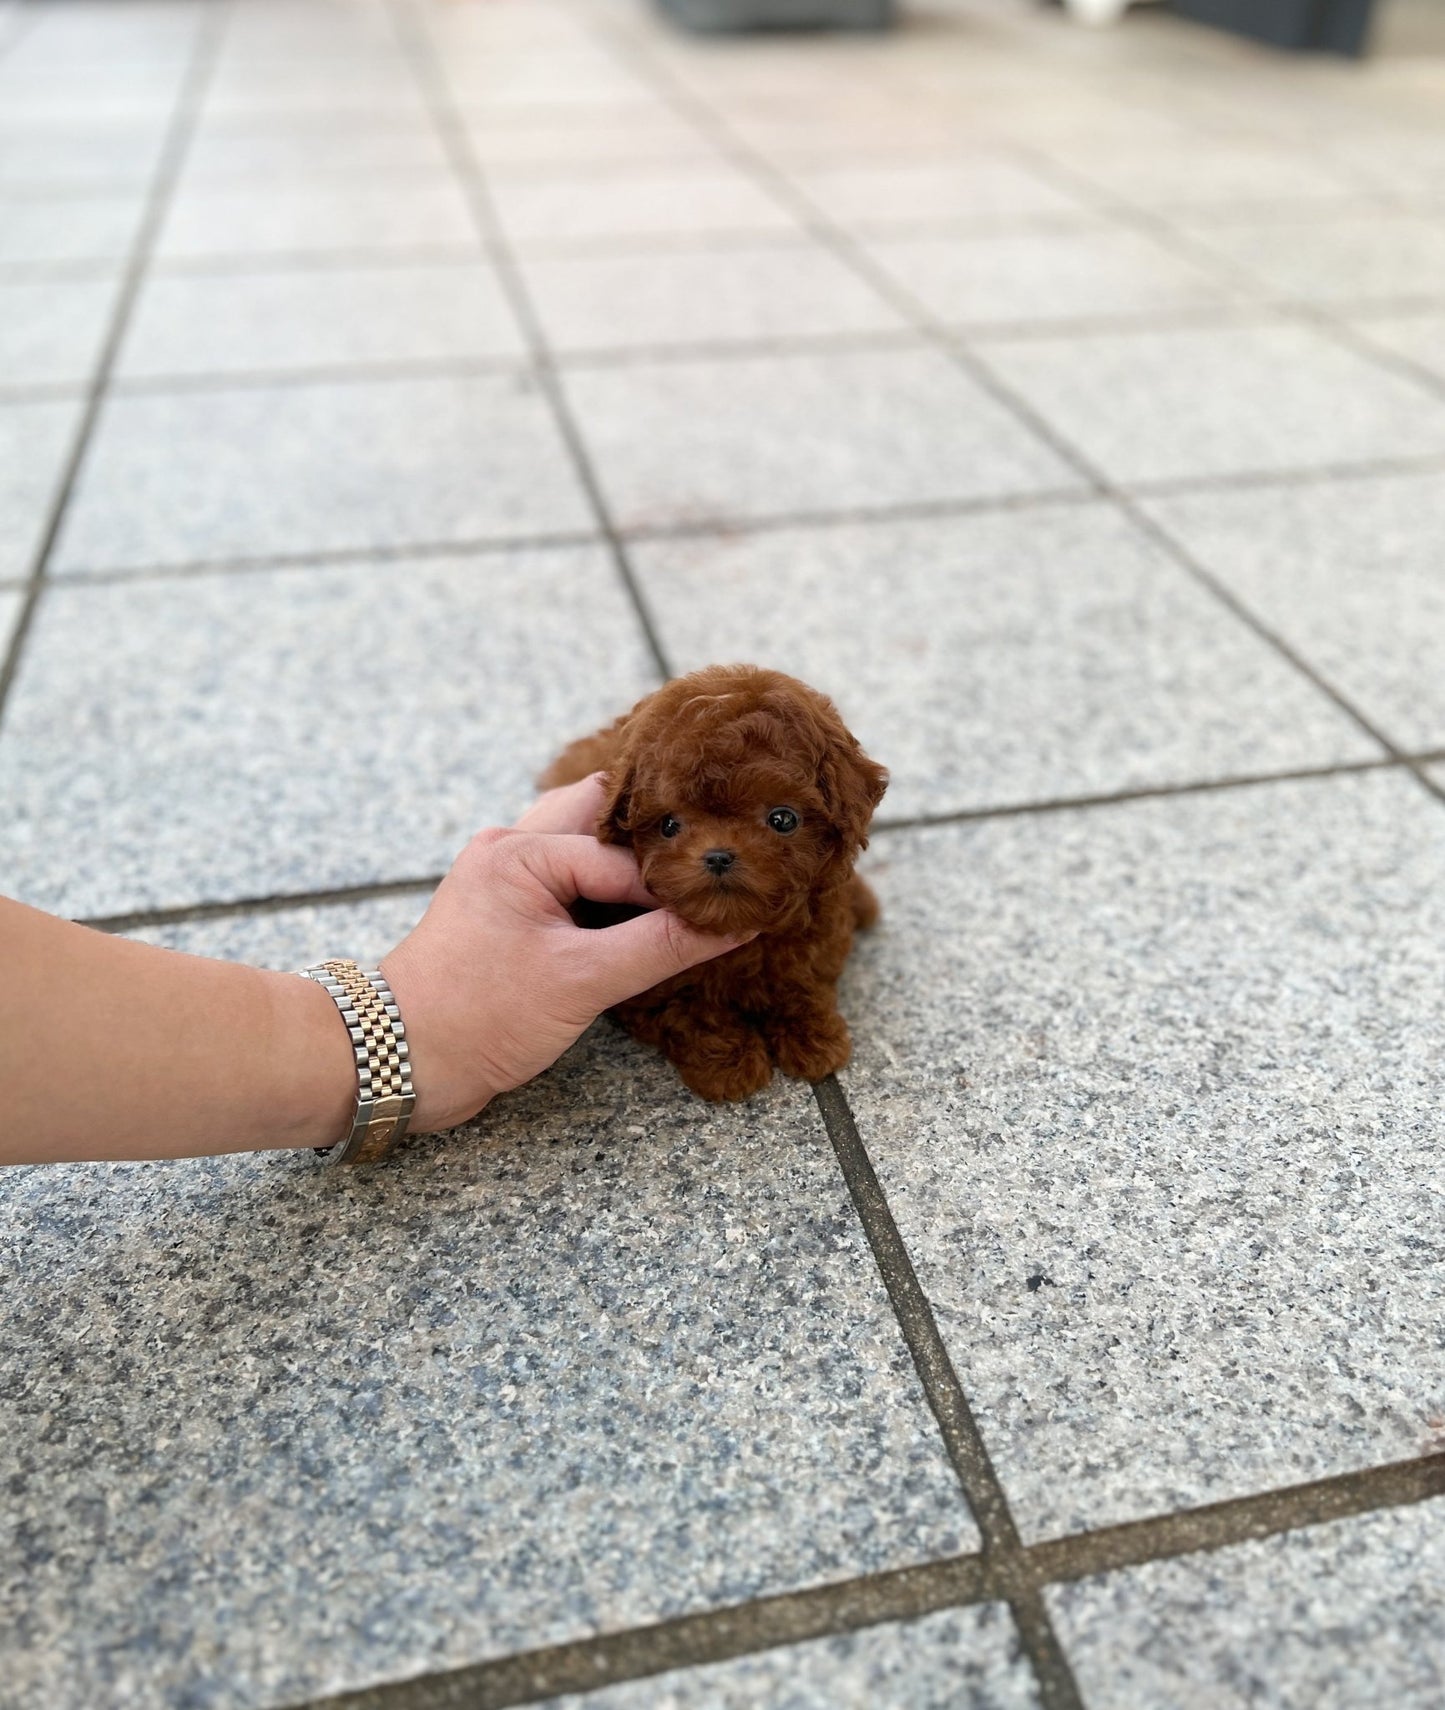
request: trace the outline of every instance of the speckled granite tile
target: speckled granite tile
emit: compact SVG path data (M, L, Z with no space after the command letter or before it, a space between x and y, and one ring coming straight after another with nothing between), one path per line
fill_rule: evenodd
M1438 295L1445 291L1445 227L1437 217L1385 210L1362 216L1286 222L1214 222L1196 226L1195 239L1276 292L1320 303L1358 303L1374 298Z
M1337 125L1330 129L1326 143L1329 153L1352 177L1392 197L1417 197L1428 203L1439 201L1445 164L1445 133L1438 125L1428 126L1407 123L1396 125Z
M222 57L205 91L203 111L209 118L227 115L284 115L309 112L359 115L383 122L396 117L422 119L426 105L405 58L399 53L364 50L327 55L285 55L251 58Z
M1266 1705L1271 1710L1435 1710L1445 1699L1445 1545L1445 1500L1305 1529L1263 1541L1052 1588L1046 1594L1091 1710L1244 1710Z
M923 521L890 521L635 543L631 555L670 658L679 671L721 658L744 658L793 672L835 696L865 746L890 766L884 817L927 814L1383 755L1378 746L1112 509L1089 504Z
M994 136L1007 138L1031 150L1047 150L1073 157L1076 153L1109 148L1132 148L1144 152L1157 148L1207 148L1211 139L1202 138L1197 128L1179 115L1122 103L1114 91L1103 89L1085 94L1045 88L1030 93L1003 96L984 117Z
M72 914L95 915L202 900L255 896L439 873L480 825L508 821L532 798L532 779L566 740L604 722L654 684L646 650L614 571L600 549L585 547L49 588L0 729L0 870L23 899ZM347 662L360 659L388 685L388 712L359 742Z
M946 357L930 349L895 350L681 361L565 373L565 382L616 520L625 528L697 523L1077 488L1081 483L1058 457Z
M489 50L448 52L443 61L443 74L456 101L482 114L497 109L543 106L585 110L594 106L641 100L647 102L656 98L647 79L599 47L579 47L535 53L511 54Z
M1326 485L1286 486L1149 501L1149 510L1233 593L1398 744L1414 751L1445 746L1445 590L1440 581L1440 542L1445 536L1445 474L1354 479Z
M1435 1330L1445 1305L1438 1115L1445 1089L1442 1061L1445 811L1409 777L1377 773L886 836L868 854L883 902L883 928L853 957L844 998L858 1046L846 1090L1022 1530L1030 1540L1348 1471L1420 1452L1445 1391L1445 1350Z
M478 156L494 183L507 174L573 176L582 173L655 172L700 164L723 168L724 158L710 142L661 102L633 102L560 111L554 108L476 111L461 105L459 112Z
M1024 221L1042 216L1075 216L1088 219L1085 203L1014 160L977 150L941 160L876 162L793 169L788 176L825 214L845 225L864 230L900 225Z
M104 126L79 126L72 123L19 124L12 118L0 116L0 189L25 191L86 189L103 192L147 187L158 163L165 127L146 122Z
M1403 357L1445 380L1445 312L1360 318L1353 321L1356 329L1384 349Z
M54 95L95 91L104 96L142 97L161 102L174 93L183 77L194 43L194 32L164 45L154 42L127 46L93 37L87 42L76 38L63 52L53 40L47 44L44 31L24 30L0 59L0 95L30 97L44 105Z
M493 51L499 54L523 55L562 51L584 50L595 45L594 8L589 6L574 14L562 6L513 0L507 5L433 6L427 16L428 32L443 58L455 52Z
M1117 481L1134 482L1288 470L1445 452L1445 401L1302 325L1277 325L1102 334L1019 343L985 342L981 348L987 362L1060 432Z
M976 325L1153 314L1226 305L1230 300L1216 279L1200 268L1176 258L1146 238L1130 231L1089 229L956 235L937 234L870 240L867 247L876 262L933 315L946 322Z
M172 200L155 251L160 262L217 256L253 257L295 253L430 248L474 253L481 247L466 199L451 173L419 169L382 172L363 182L320 176L267 187L235 186L194 179Z
M116 369L120 378L151 375L262 372L390 362L525 356L525 347L510 305L490 263L260 272L222 275L151 275L139 296Z
M26 577L32 569L32 560L41 543L81 415L80 399L0 404L0 577Z
M92 62L98 58L131 59L139 56L154 61L185 58L207 9L202 5L179 4L174 0L130 0L121 8L105 0L68 0L65 5L40 9L19 43L29 56L54 64L65 64L77 59Z
M18 194L0 195L0 270L13 272L56 264L85 263L116 263L125 261L135 237L143 205L140 193L116 192L101 195L45 196Z
M1196 139L1168 146L1159 140L1148 149L1109 147L1071 150L1062 160L1071 175L1128 201L1172 215L1184 210L1235 209L1250 204L1297 205L1302 208L1321 211L1350 202L1358 193L1356 186L1314 151L1281 145L1264 137L1235 138L1214 135L1203 148Z
M872 164L888 158L929 160L956 155L979 139L980 120L972 114L942 111L925 103L878 108L843 106L827 97L810 100L782 100L736 103L725 113L729 129L753 150L785 168L840 164Z
M596 42L590 25L603 8L589 3L576 10L544 0L511 0L510 5L438 5L428 13L428 32L442 53L475 53L489 47L497 53L544 53L555 48L582 50Z
M325 550L373 549L587 529L592 519L549 410L530 379L518 374L219 389L166 395L111 396L103 408L57 550L59 569L123 568Z
M1007 1611L999 1604L936 1614L913 1622L889 1624L822 1641L783 1647L730 1662L672 1672L604 1690L547 1700L538 1710L1035 1710L1038 1700L1028 1666L1018 1649Z
M0 276L0 389L41 385L84 384L92 375L108 328L117 292L116 280L6 281Z
M694 1101L661 1061L602 1025L541 1081L493 1106L478 1129L409 1142L386 1169L347 1175L292 1156L8 1172L0 1186L0 1264L16 1268L1 1381L9 1417L0 1463L17 1525L4 1549L4 1637L9 1691L51 1710L115 1710L140 1701L251 1710L973 1548L977 1539L810 1098L792 1082L739 1109ZM268 916L251 951L264 960Z
M741 235L799 231L796 222L780 203L734 167L706 165L680 172L672 169L599 178L595 173L568 178L499 176L490 186L499 218L506 235L521 247L595 244L730 232Z
M328 112L323 115L288 114L257 117L218 116L200 124L188 150L181 182L188 190L201 181L211 186L250 179L263 186L304 176L314 179L328 173L384 173L446 168L447 159L434 125L428 117L391 117L384 124L360 114Z
M395 17L383 0L347 0L345 6L310 0L270 0L270 4L239 7L230 17L222 43L222 56L229 59L273 61L280 57L311 58L398 48Z
M137 929L125 934L140 941L191 954L285 971L305 967L334 954L351 957L363 966L374 966L415 926L424 912L431 893L426 887L360 902L303 905L267 914L251 913Z
M874 290L820 245L783 243L752 249L739 245L713 250L523 260L523 272L548 340L559 350L653 348L670 344L796 339L908 330L905 320Z
M174 107L184 70L183 62L151 64L143 60L123 62L78 62L71 66L8 65L0 59L0 101L11 120L72 123L80 126L110 122L164 122Z

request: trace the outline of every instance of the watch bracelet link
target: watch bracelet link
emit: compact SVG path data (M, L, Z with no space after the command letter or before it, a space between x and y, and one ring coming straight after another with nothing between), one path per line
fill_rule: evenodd
M330 1163L363 1164L382 1160L406 1131L415 1106L409 1046L396 1000L379 969L363 970L352 960L336 958L300 970L301 975L320 985L336 1005L351 1040L357 1075L357 1103L350 1133L338 1143L314 1149Z

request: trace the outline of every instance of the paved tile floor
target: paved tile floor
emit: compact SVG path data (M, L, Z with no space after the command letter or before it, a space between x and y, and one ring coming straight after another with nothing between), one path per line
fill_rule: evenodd
M1286 60L1144 9L1098 34L1023 0L917 5L890 37L686 41L633 0L9 0L0 16L0 882L26 900L175 947L280 966L390 946L470 829L514 815L550 753L672 672L725 656L779 664L831 691L894 780L867 863L886 910L845 984L859 1051L839 1082L712 1109L606 1026L473 1128L410 1143L387 1170L340 1178L287 1156L10 1173L0 1185L0 1705L9 1710L491 1706L1114 1710L1435 1710L1445 1699L1445 962L1445 27L1415 0L1367 66ZM359 731L346 681L357 668L388 685L389 719Z

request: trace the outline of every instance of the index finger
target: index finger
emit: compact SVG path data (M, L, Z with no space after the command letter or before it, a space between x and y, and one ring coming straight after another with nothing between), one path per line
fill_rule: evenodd
M581 896L595 902L631 904L650 909L657 907L657 899L646 889L631 851L599 842L592 836L553 834L516 839L515 848L528 872L565 908Z
M515 821L515 829L538 832L595 835L596 827L606 799L602 773L596 773L575 783L547 791Z

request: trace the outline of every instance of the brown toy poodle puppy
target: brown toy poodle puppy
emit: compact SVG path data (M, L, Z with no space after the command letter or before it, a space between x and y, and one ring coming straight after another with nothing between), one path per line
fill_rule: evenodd
M850 1054L850 1033L836 1006L835 989L857 929L873 924L877 902L853 868L888 774L863 753L829 699L790 676L750 666L713 666L671 682L605 729L572 743L539 780L546 789L604 770L609 795L596 832L600 840L632 846L649 891L693 926L716 932L758 932L752 941L643 993L610 1012L636 1037L661 1049L694 1092L713 1100L739 1100L768 1085L774 1064L786 1074L814 1081L843 1066Z

